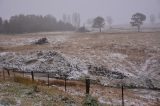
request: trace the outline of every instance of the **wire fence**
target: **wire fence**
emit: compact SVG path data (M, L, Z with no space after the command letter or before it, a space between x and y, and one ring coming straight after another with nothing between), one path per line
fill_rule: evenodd
M59 76L55 75L58 73L50 72L32 72L34 71L29 72L19 71L12 69L13 70L7 69L2 69L4 70L0 71L0 77L2 80L13 79L15 82L17 77L26 78L30 80L30 81L34 83L34 82L38 82L38 84L41 84L49 87L53 85L55 85L64 86L64 90L65 92L67 91L67 87L72 86L77 86L75 85L82 86L83 86L85 90L85 94L87 95L91 94L90 93L91 86L89 85L93 84L91 79L88 77L83 78L85 79L77 80L69 80L67 77L67 75L63 75ZM121 88L122 89L122 93L121 98L122 102L122 106L124 106L124 92L123 88L124 90L123 84Z

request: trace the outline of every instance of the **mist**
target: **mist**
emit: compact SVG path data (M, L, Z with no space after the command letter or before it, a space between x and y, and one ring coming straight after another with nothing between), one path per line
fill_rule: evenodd
M152 13L153 14L158 18L158 13L159 15L160 13L160 1L158 0L0 0L0 16L4 19L8 19L12 16L14 15L23 14L27 15L28 14L45 15L50 14L54 16L59 19L62 19L63 14L67 14L72 15L72 13L76 12L80 14L81 18L81 25L85 24L87 21L87 19L94 18L97 16L101 16L105 18L110 15L113 19L113 24L129 24L131 16L136 12L140 12L144 14L148 17L145 23L149 23L149 17ZM157 18L157 22L159 22L159 21Z

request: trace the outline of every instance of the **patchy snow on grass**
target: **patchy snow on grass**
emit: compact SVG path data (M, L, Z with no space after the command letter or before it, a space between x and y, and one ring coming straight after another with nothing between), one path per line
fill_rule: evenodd
M72 70L70 74L70 78L78 78L82 76L84 76L88 74L88 69L86 64L84 64L86 63L76 57L71 57L65 56L66 59L70 64L72 68Z
M109 58L115 59L119 59L122 60L128 57L128 56L123 54L117 53L111 53L109 56Z
M4 56L12 54L14 55L16 53L12 52L0 52L0 56Z
M49 36L47 37L48 41L52 44L60 43L64 43L66 41L70 38L69 36L59 35L57 36Z
M60 53L53 51L43 51L39 52L22 54L15 54L7 52L1 53L0 54L0 66L3 67L11 69L14 68L18 69L18 71L24 71L31 72L29 71L42 72L55 72L60 74L58 75L62 75L67 74L69 79L79 79L79 78L88 74L88 69L85 63L79 59L75 57L70 57L63 55Z
M98 100L100 103L105 104L113 104L110 102L108 103L104 97L99 97Z

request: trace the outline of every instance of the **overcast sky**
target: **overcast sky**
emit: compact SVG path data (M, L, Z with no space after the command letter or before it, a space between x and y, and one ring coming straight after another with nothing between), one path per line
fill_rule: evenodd
M133 13L139 12L143 13L149 17L150 14L153 14L157 16L158 17L159 12L160 14L160 0L0 0L0 17L7 19L11 16L19 14L30 14L45 15L50 14L55 16L56 18L60 19L64 13L67 14L73 14L71 13L76 12L80 13L82 22L82 24L85 23L88 18L93 18L97 16L102 16L105 18L106 16L110 16L113 18L114 22L114 24L124 24L129 23L131 17Z

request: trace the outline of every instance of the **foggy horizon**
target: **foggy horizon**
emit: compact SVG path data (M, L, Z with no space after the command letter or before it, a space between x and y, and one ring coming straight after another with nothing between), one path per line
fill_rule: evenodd
M113 25L122 24L129 24L131 17L134 13L139 12L144 14L148 17L145 23L149 23L149 17L152 13L153 14L158 18L158 16L160 13L160 1L158 0L118 0L120 1L114 0L86 0L37 0L11 0L0 0L0 16L4 19L8 19L12 16L22 14L26 15L30 14L41 15L47 15L49 14L54 16L58 19L62 19L63 14L72 15L72 13L76 12L80 14L81 18L81 25L85 24L87 20L87 19L94 18L98 16L103 16L101 17L105 18L110 15L113 19ZM160 22L159 18L157 19L156 24Z

